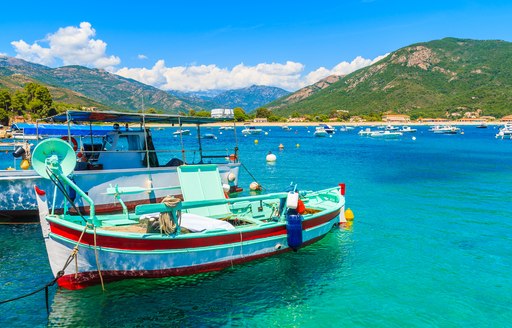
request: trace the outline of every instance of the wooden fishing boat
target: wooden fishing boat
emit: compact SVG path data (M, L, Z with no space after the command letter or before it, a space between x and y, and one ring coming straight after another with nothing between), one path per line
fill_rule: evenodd
M126 209L122 214L100 215L95 214L94 202L68 178L75 166L74 153L69 144L59 139L49 139L40 143L33 151L34 168L42 177L52 180L64 194L71 188L89 202L90 210L88 215L71 214L67 208L63 214L57 215L54 211L55 204L49 209L45 192L35 186L43 234L52 271L61 287L72 289L80 289L91 285L129 278L148 278L191 274L222 269L227 267L299 248L319 240L329 232L333 226L344 220L344 185L315 192L299 192L295 191L226 199L216 165L186 165L178 167L179 186L169 186L168 189L180 188L183 199L168 197L161 203L138 205L133 213ZM121 204L124 194L140 192L139 188L113 186L104 192L114 195Z

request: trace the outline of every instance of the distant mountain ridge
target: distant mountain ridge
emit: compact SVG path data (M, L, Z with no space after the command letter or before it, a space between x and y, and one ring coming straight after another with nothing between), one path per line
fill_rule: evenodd
M372 65L354 72L325 88L312 93L304 97L300 95L302 90L265 105L278 115L286 116L294 113L319 114L327 114L335 110L347 110L352 115L392 112L410 114L417 117L444 116L449 113L481 110L483 115L502 116L511 112L512 90L512 43L498 40L474 40L451 38L419 43L408 46L391 53L387 57Z
M280 88L267 86L254 85L250 87L224 91L218 90L195 92L185 92L171 91L171 93L181 98L197 102L206 109L221 108L230 108L241 107L245 112L250 112L266 104L286 95L290 94L290 92Z
M0 55L0 84L11 89L19 84L15 82L15 77L24 77L29 80L34 80L51 87L70 90L84 98L88 98L90 103L98 103L112 109L119 110L137 111L152 107L166 113L177 113L181 111L187 112L192 109L197 110L201 108L197 105L178 98L154 87L98 69L92 69L80 66L67 66L56 68L51 68L19 59Z

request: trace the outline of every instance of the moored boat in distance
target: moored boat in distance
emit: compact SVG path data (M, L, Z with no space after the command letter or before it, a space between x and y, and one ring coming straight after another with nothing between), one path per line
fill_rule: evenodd
M329 134L325 129L323 126L319 126L315 128L314 135L316 137L325 137L329 136Z
M205 139L217 139L217 138L214 134L210 133L207 133L203 135L202 138Z
M366 129L361 129L358 133L358 135L363 136L369 136L373 133L377 131L371 130L371 128L364 128Z
M409 127L410 126L403 126L402 128L398 130L398 132L405 133L412 133L417 132L417 129Z
M287 131L291 131L292 130L288 125L284 125L280 127L283 129L281 130Z
M219 130L234 130L234 127L232 126L221 126L220 125Z
M177 131L173 132L174 137L175 136L182 135L190 135L190 130L186 129L178 129Z
M393 139L401 137L404 134L400 133L402 132L385 130L383 131L375 131L369 134L370 137L374 138L378 138Z
M288 192L225 199L218 170L215 165L186 165L178 168L179 184L183 200L167 196L162 203L138 205L134 211L125 211L121 214L97 215L94 211L94 202L89 199L91 211L89 215L63 214L54 214L55 203L50 210L45 191L35 186L43 236L51 268L59 286L69 289L79 289L92 285L130 278L152 278L193 274L220 269L300 248L320 240L336 225L345 221L344 213L345 199L343 185L319 191ZM85 196L85 192L75 185L68 176L72 173L74 164L74 152L68 144L58 139L48 139L39 144L34 151L34 157L38 160L37 171L43 176L64 185L63 192L74 191ZM105 191L114 194L121 203L123 196L138 190L129 187L123 188L116 186ZM170 184L169 190L176 188Z
M505 139L506 138L512 138L512 123L507 123L502 127L500 128L498 133L494 136L497 138Z
M263 130L254 126L247 125L249 126L245 126L245 128L241 131L243 135L255 135L260 134L264 131Z
M328 134L334 134L336 130L335 128L328 124L322 123L317 126L320 127L324 129Z
M429 130L436 134L457 134L460 132L460 128L449 125L437 125L432 128Z

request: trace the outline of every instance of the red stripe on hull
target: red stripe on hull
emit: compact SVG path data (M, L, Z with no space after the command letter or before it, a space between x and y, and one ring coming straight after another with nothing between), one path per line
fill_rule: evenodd
M275 227L241 233L236 231L218 236L213 236L209 237L203 234L192 235L188 238L156 239L142 239L111 236L107 236L97 232L97 246L125 250L141 251L162 250L166 250L213 246L223 244L228 244L240 242L240 240L247 241L277 236L282 235L286 235L286 225L283 225ZM70 240L78 241L81 231L77 230L52 222L50 222L51 231L52 233ZM303 229L309 229L328 222L338 215L340 211L336 211L311 220L303 221ZM82 238L82 244L94 245L94 236L89 230Z
M143 270L135 271L101 271L102 277L105 283L127 279L146 278L160 278L174 276L184 276L214 271L218 271L236 264L240 264L286 252L291 251L290 247L269 253L250 256L233 260L212 263L190 267L165 269L148 271ZM57 280L58 285L67 289L76 290L99 284L101 283L98 271L91 271L74 274L70 274L62 277ZM304 247L313 243L323 238L325 234L310 240L300 247Z

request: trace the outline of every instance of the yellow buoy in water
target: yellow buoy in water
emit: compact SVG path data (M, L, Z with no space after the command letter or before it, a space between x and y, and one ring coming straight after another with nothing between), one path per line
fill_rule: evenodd
M354 215L351 209L349 207L347 210L346 208L344 215L345 215L345 219L348 221L352 221L354 219Z
M299 148L300 146L301 145L297 143L296 146L296 148Z
M30 165L30 163L27 159L23 159L20 165L20 168L24 170L25 170L29 169Z
M254 142L254 144L258 144L258 139L255 139Z

